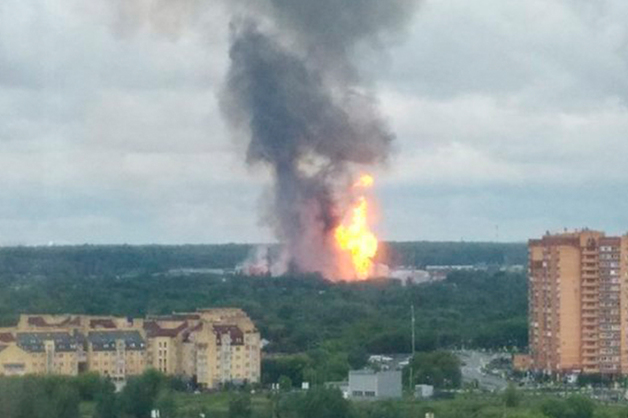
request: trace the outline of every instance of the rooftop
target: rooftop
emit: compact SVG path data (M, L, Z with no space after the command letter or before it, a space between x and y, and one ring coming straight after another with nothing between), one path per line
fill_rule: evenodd
M48 340L54 342L55 351L62 352L69 352L76 351L79 340L78 336L73 336L66 332L31 332L27 333L17 333L17 345L26 351L33 352L45 352L45 344Z
M91 345L94 351L116 351L116 345L117 341L124 341L126 350L143 350L145 347L145 342L141 335L138 331L93 331L88 334L87 339Z
M242 330L238 327L234 325L213 325L214 334L216 335L218 345L222 345L222 340L225 335L229 335L231 345L244 345L244 336Z

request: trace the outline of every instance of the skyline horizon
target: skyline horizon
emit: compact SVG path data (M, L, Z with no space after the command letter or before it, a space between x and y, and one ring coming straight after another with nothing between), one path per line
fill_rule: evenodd
M261 247L268 246L281 246L286 244L279 242L227 241L213 242L209 241L203 242L137 242L133 243L125 242L54 242L53 241L46 243L35 243L31 244L21 243L0 243L0 248L12 248L21 247L30 248L53 247L87 247L91 246L96 247L117 247L128 246L132 247L147 246L179 247L188 246L227 246L229 245ZM443 240L433 239L396 240L382 239L378 240L379 244L388 244L393 243L397 244L412 243L441 243L445 244L449 243L456 244L462 243L475 244L482 244L527 245L529 240L534 240L546 235L559 235L565 233L575 233L585 231L594 231L601 232L606 236L628 236L628 230L623 233L609 233L603 230L595 228L581 227L583 228L563 228L559 230L547 230L542 235L534 236L521 240L492 240L460 239L456 240L444 239Z

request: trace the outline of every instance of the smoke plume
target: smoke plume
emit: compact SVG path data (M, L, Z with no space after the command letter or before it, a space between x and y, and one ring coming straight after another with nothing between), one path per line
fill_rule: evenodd
M247 164L264 164L271 170L274 181L264 217L288 252L292 267L300 271L320 272L331 278L339 276L332 234L340 220L342 201L352 174L361 167L382 163L386 160L394 137L379 112L376 99L364 86L356 60L360 51L381 49L396 35L412 15L417 2L412 0L257 0L239 2L245 12L234 14L231 24L230 66L222 98L222 108L235 132L245 135L248 140Z

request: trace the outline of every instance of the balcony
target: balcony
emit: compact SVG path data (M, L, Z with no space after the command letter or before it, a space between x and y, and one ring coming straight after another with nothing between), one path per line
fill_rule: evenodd
M596 289L599 287L599 283L597 280L590 278L585 278L587 279L583 279L581 283L581 287L584 289Z

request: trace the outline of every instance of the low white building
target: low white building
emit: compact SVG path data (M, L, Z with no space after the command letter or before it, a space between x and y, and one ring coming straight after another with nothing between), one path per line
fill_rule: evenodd
M420 384L415 386L415 397L417 398L424 399L428 399L433 397L434 391L434 387L431 385L424 384Z
M426 283L431 281L431 277L428 271L409 268L399 268L401 269L392 270L389 275L389 279L400 281L403 286L405 286L408 284L417 284Z
M349 371L348 396L352 399L379 399L402 398L402 375L401 371L385 371L377 372L370 370Z

